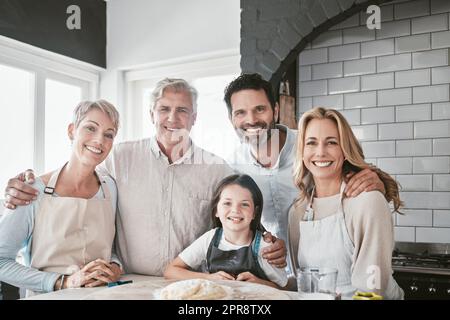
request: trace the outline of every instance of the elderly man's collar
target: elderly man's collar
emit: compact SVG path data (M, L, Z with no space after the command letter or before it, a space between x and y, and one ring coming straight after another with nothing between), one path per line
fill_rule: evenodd
M193 153L196 148L195 144L193 143L191 139L189 139L188 149L187 147L186 150L175 149L177 150L184 151L182 156L172 163L173 164L180 164L191 158ZM156 136L151 137L151 145L150 143L152 153L154 154L157 159L164 158L169 162L169 158L168 157L161 149L158 143Z

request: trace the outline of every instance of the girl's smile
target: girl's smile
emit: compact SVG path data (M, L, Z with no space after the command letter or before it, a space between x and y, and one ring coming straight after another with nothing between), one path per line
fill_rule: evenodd
M217 207L216 217L219 218L225 230L229 229L233 231L237 231L249 229L251 223L254 218L254 214L255 208L251 192L247 189L235 184L234 185L230 185L224 188L221 194Z

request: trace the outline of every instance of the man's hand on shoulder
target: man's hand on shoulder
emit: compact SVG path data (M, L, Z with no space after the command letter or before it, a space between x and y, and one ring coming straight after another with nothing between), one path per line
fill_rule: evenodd
M36 200L39 193L39 191L29 185L35 183L35 176L33 170L29 169L15 177L9 180L6 188L5 189L5 199L4 206L9 209L14 210L17 206L26 205L30 204L32 201Z
M268 261L271 264L278 268L283 268L287 266L286 257L287 252L285 242L281 239L275 237L269 232L264 232L264 241L268 243L273 243L267 247L262 249L262 257Z
M352 172L346 176L346 180L348 180L346 188L344 192L349 197L354 197L358 196L361 192L365 191L367 192L377 190L381 192L384 195L386 191L383 183L375 171L367 168L357 173Z

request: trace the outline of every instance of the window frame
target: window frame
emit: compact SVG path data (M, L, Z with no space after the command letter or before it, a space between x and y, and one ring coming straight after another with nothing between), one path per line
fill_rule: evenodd
M48 79L62 82L80 87L82 91L82 99L98 99L100 74L105 69L30 45L0 35L0 64L30 72L34 75L34 139L33 162L33 169L37 172L43 172L45 165L45 102L46 80Z
M240 57L239 50L230 49L232 50L225 50L161 61L130 69L123 71L124 87L124 102L123 139L128 140L136 139L143 136L142 128L143 124L141 101L145 89L155 86L157 82L164 78L169 77L182 78L190 82L197 78L217 76L241 73L240 64Z

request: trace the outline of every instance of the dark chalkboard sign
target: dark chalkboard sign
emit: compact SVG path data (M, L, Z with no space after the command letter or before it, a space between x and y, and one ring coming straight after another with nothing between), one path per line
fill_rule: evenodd
M106 2L102 0L0 0L0 34L38 47L99 66L106 67Z

